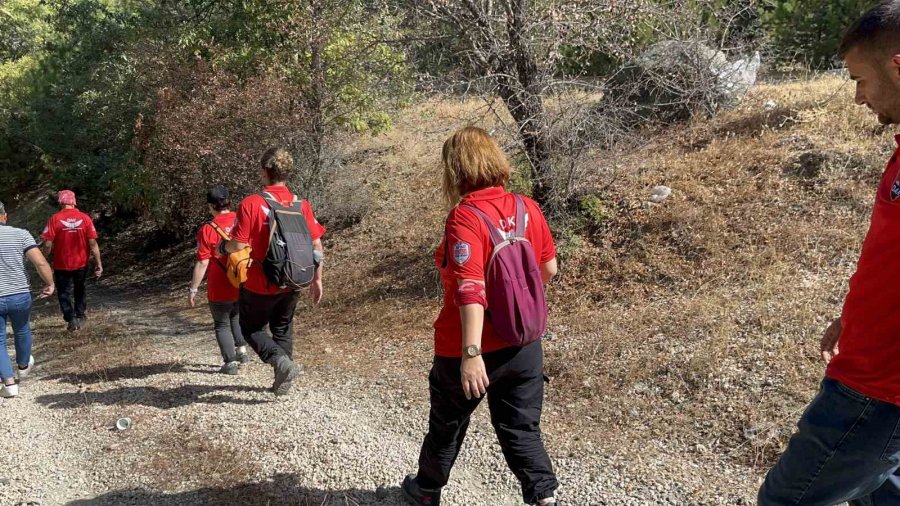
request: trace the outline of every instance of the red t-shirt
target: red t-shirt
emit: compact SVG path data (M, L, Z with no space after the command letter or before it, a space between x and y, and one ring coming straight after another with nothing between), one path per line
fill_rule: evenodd
M270 229L268 223L269 206L263 197L257 193L244 199L241 203L237 213L237 217L232 237L239 242L249 244L252 249L251 256L253 263L248 272L248 280L242 287L257 294L268 295L290 291L289 289L281 290L269 283L262 269L262 263L268 250ZM313 210L308 201L304 200L302 204L302 211L306 219L312 240L320 239L324 234L326 230L316 219ZM267 186L262 189L271 195L283 205L291 205L296 199L295 195L285 186Z
M470 210L463 208L462 204L472 205L482 211L497 224L501 233L508 234L514 231L516 210L515 198L502 187L492 187L472 193L463 199L460 206L455 207L449 214L443 239L435 254L435 261L441 275L444 291L444 304L435 323L435 354L444 357L460 357L462 349L462 328L459 308L454 301L459 279L484 280L484 272L493 249L489 231L481 218ZM555 245L547 223L537 203L530 199L523 197L526 207L526 224L525 235L534 248L535 256L542 266L556 257ZM482 338L482 351L486 353L510 346L496 335L489 321L485 319Z
M234 287L228 279L225 270L227 260L216 253L217 247L222 238L209 223L202 225L197 234L198 249L197 254L197 261L209 260L209 265L207 271L207 294L209 302L226 302L238 300L239 293L238 288ZM230 235L235 223L236 213L229 212L217 215L212 221L222 229L225 233Z
M53 260L52 264L54 269L68 271L84 269L88 266L89 249L88 240L97 239L98 235L91 218L86 214L74 208L62 210L51 217L41 236L44 241L51 241L53 245Z
M890 160L877 193L869 230L863 245L856 272L850 280L850 288L844 304L841 318L843 330L839 340L839 352L828 365L826 375L867 396L900 406L900 284L895 277L900 273L900 180L900 148Z

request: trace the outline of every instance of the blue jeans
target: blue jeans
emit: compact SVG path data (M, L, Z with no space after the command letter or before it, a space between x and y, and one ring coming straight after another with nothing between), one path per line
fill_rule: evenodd
M767 476L758 496L759 506L808 505L831 506L846 502L853 506L875 506L900 505L900 407L869 398L830 378L825 378L819 392L799 421L798 432L793 435L785 452Z
M16 359L21 367L27 367L32 352L32 335L30 325L30 312L32 304L31 293L24 293L0 297L0 379L5 380L14 378L14 374L11 361L6 348L6 336L7 320L11 321L15 335L15 341Z

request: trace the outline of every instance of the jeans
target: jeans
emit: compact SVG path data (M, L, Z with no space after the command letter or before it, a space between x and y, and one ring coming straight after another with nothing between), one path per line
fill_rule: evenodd
M875 506L900 505L900 426L900 407L869 398L830 378L825 378L819 392L799 421L798 432L793 435L785 452L767 476L758 496L759 506L808 505L830 506L846 502L853 506Z
M293 344L293 317L299 298L299 292L291 292L269 295L257 294L242 288L240 292L239 311L240 328L243 336L263 362L270 363L280 355L292 358ZM271 335L264 329L268 324Z
M66 322L71 322L74 318L85 319L86 307L85 284L87 276L87 268L72 271L58 270L54 272L54 281L56 285L60 307Z
M483 356L489 380L487 395L492 422L507 464L521 484L524 502L530 504L553 496L559 485L541 437L540 422L544 391L543 358L542 343L538 341L521 348L513 347L488 353ZM430 402L429 429L421 448L417 481L423 488L436 489L446 485L469 426L470 417L482 399L467 399L461 387L460 358L435 357L429 380L431 397Z
M11 321L15 336L15 342L16 360L21 368L27 367L31 356L32 346L32 335L30 325L30 312L32 304L31 293L24 293L0 297L0 379L5 380L14 378L14 374L11 361L7 351L6 335L7 321Z
M215 332L219 347L225 363L236 361L236 348L246 344L241 332L239 321L239 304L237 301L227 302L211 302L209 304L213 319Z

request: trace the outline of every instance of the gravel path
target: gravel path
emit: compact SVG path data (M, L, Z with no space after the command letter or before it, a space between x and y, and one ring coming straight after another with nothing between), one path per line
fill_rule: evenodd
M290 397L277 401L266 389L271 383L271 369L255 359L236 377L217 374L219 356L203 310L185 311L171 299L140 308L122 298L95 311L101 320L123 326L129 344L103 358L105 367L82 372L72 358L87 351L65 348L67 337L56 317L37 318L35 356L41 368L23 385L19 399L0 401L0 467L9 470L0 477L0 506L26 504L122 505L127 504L206 504L401 505L397 484L406 473L414 471L419 446L426 427L427 392L425 375L389 374L374 382L327 363L308 366ZM546 436L563 488L559 493L568 505L746 504L756 481L714 459L706 463L680 462L673 468L672 452L653 448L602 450L600 443L567 441L564 430L548 430ZM484 406L477 413L445 496L447 505L522 505L515 478L505 467ZM124 415L135 421L132 429L120 433L113 428L116 419ZM566 417L564 408L549 405L547 416Z

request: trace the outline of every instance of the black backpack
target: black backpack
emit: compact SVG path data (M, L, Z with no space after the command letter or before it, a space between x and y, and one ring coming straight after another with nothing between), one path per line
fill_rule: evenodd
M292 289L296 290L310 286L314 279L318 266L313 253L313 243L306 219L302 211L303 200L296 200L289 206L283 206L269 193L260 194L266 201L270 209L269 218L270 233L268 250L262 265L263 270L269 282L281 289Z

